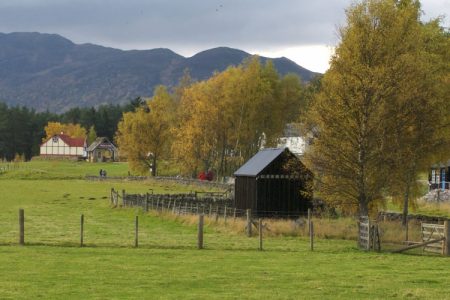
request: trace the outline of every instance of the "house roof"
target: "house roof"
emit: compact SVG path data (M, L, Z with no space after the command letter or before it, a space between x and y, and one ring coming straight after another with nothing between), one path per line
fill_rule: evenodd
M300 124L296 123L287 123L285 127L283 133L283 137L300 137L302 136L300 128Z
M288 148L267 148L261 150L251 158L233 174L236 176L256 176L260 173L271 163Z
M84 147L85 145L85 138L73 138L67 135L61 134L59 135L58 135L63 141L71 147Z
M60 138L65 143L70 147L84 147L85 145L85 138L73 138L67 135L63 134L57 134L56 136ZM49 138L43 143L41 145L45 144L45 143L54 137L54 136L53 136Z
M431 168L439 168L450 167L450 161L449 159L446 163L444 162L445 163L440 162L432 165Z
M108 138L104 137L98 137L97 139L92 142L86 150L88 152L90 152L94 150L98 147L105 143L108 144L109 147L113 147L115 149L116 147L110 142Z

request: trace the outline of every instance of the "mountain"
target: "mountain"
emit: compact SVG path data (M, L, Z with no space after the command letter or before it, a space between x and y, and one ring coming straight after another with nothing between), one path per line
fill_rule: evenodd
M76 106L93 106L109 103L123 103L139 96L151 96L155 86L160 84L173 86L177 84L185 69L188 68L192 77L197 80L207 79L216 71L222 71L231 65L238 65L251 54L236 49L221 47L204 51L188 58L182 56L168 49L161 48L149 50L131 50L127 51L90 44L76 44L61 36L54 34L30 33L21 32L8 34L0 33L0 101L12 105L23 105L37 109L61 112ZM316 74L283 57L272 59L276 68L280 74L294 73L299 75L303 81L308 81ZM261 57L263 62L269 58Z

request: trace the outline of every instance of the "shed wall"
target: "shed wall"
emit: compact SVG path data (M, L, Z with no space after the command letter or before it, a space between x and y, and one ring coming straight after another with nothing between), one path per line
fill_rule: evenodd
M240 176L235 179L235 207L238 209L249 209L256 210L256 193L257 189L256 182L256 178L254 177Z

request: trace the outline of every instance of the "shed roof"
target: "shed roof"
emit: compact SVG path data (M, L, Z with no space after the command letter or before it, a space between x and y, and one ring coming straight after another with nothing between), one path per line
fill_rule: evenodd
M256 176L260 173L272 162L288 148L267 148L261 150L251 158L233 174L236 176Z
M103 144L108 144L108 146L114 148L112 149L116 149L116 147L110 142L108 138L104 137L97 137L89 146L86 151L89 152L93 151L94 150L98 147Z

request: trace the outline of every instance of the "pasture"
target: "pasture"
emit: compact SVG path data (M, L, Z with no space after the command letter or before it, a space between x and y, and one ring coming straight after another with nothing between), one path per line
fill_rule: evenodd
M103 167L110 173L120 176L127 172L126 164L116 166L63 162L33 162L32 164L0 176L0 299L80 299L130 299L145 298L168 299L312 299L384 298L441 299L450 298L450 258L431 255L376 253L359 251L354 240L317 238L314 252L309 251L309 242L305 237L289 236L271 236L264 239L264 251L258 251L258 237L246 238L243 232L228 230L222 225L207 224L204 238L205 250L196 250L196 225L183 219L152 213L146 214L135 208L110 208L109 193L111 188L141 193L151 189L157 192L187 192L199 188L160 182L89 182L80 178ZM18 246L18 208L25 209L25 247ZM81 213L85 216L85 248L79 248L79 224ZM140 231L139 248L134 248L134 218L139 215Z

